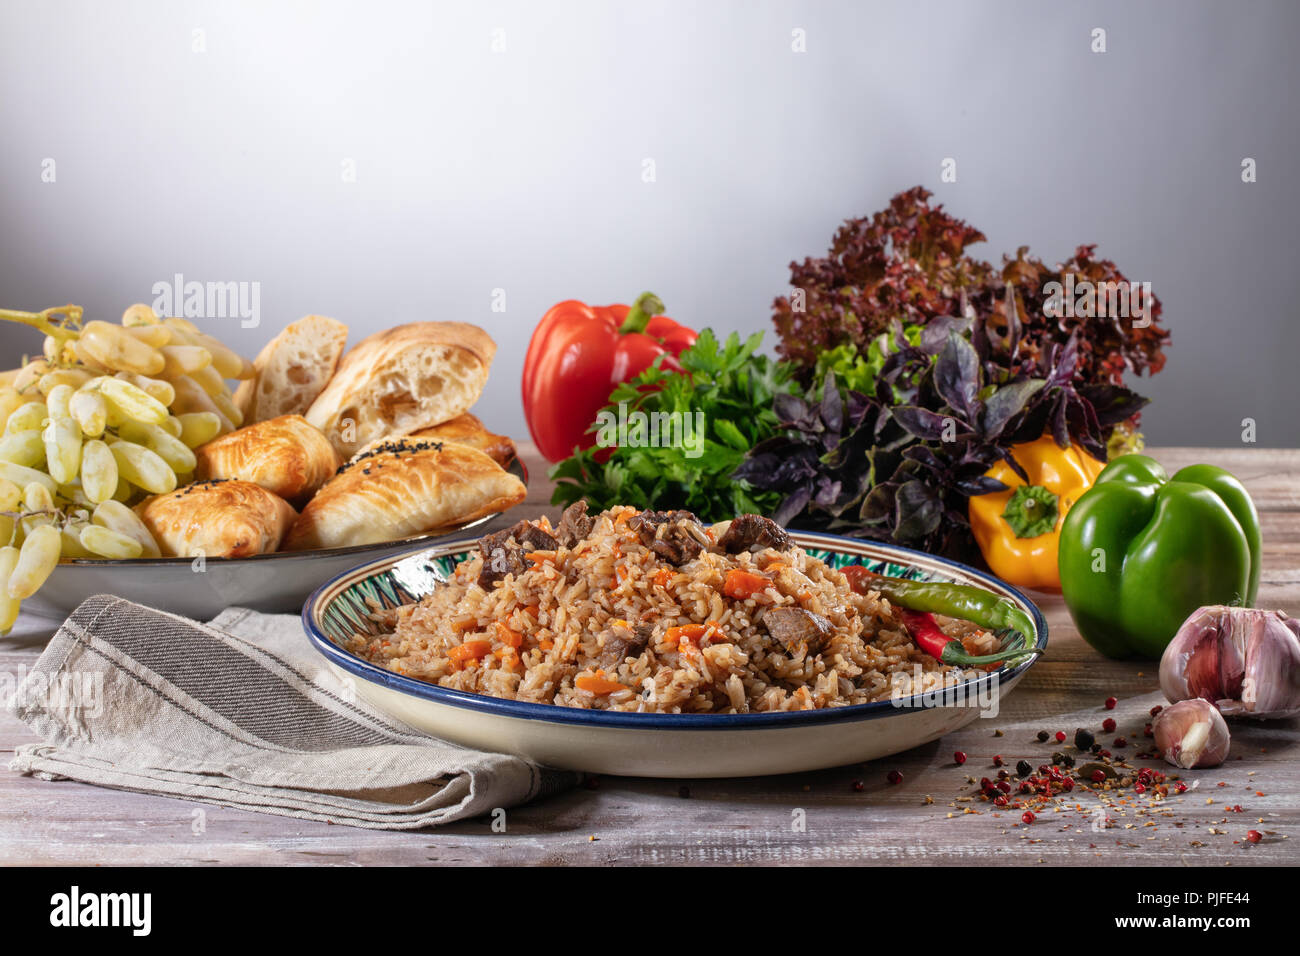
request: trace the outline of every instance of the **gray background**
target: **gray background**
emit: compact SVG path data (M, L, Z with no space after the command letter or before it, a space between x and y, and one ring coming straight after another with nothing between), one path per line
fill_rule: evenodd
M1051 262L1092 241L1133 279L1152 281L1174 338L1166 371L1134 385L1153 398L1144 426L1152 444L1239 444L1243 417L1256 419L1261 446L1300 445L1295 366L1300 330L1295 320L1297 185L1300 5L1289 3L649 3L20 3L6 0L0 12L0 304L29 310L72 301L109 320L179 271L192 281L260 281L262 326L244 331L233 318L205 324L249 356L286 322L311 311L348 321L354 338L406 320L453 319L481 323L501 346L479 412L490 425L525 435L517 382L530 330L548 305L564 298L627 302L645 288L659 292L674 317L697 326L770 332L770 301L786 287L789 260L823 252L841 219L878 210L892 194L919 182L990 238L977 252L992 260L1024 243ZM0 333L5 368L40 337L5 327ZM1258 183L1241 183L1242 157L1258 160ZM938 181L943 158L958 160L958 182ZM1106 28L1108 53L1090 52L1092 28ZM57 182L41 182L43 159L56 160ZM806 53L791 52L793 29L806 30ZM642 159L654 159L658 181L642 182ZM493 289L505 289L507 311L492 312ZM504 30L506 52L491 51L495 29ZM343 182L343 160L355 162L356 182ZM207 52L194 52L194 29L202 29Z

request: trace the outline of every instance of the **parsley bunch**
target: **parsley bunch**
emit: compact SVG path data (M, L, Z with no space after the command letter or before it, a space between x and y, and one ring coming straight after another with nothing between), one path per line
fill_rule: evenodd
M658 362L631 381L617 386L592 430L598 433L598 444L554 465L549 476L558 482L551 503L566 505L584 497L594 511L622 504L659 510L688 509L707 521L725 520L742 513L771 513L784 497L779 490L756 491L748 482L731 477L752 447L782 431L773 407L776 396L797 392L793 365L756 354L763 338L761 331L742 341L734 332L721 344L712 329L703 329L695 343L678 357L683 372L663 370ZM621 432L614 423L626 423Z

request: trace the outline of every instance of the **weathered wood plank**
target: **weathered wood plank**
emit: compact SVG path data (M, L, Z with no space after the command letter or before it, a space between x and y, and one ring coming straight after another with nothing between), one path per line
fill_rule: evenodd
M1197 790L1167 801L1168 816L1137 816L1134 808L1113 811L1111 826L1093 831L1093 806L1047 814L1031 827L1018 824L1018 813L994 814L987 805L968 804L982 812L965 815L955 798L971 793L965 777L992 775L992 754L1039 763L1057 744L1039 745L1032 732L1099 725L1106 696L1120 697L1120 731L1139 736L1147 708L1160 701L1155 665L1105 661L1077 635L1059 595L1034 594L1050 622L1050 654L1031 670L994 720L980 720L945 739L883 761L807 774L755 779L690 781L683 797L681 781L613 778L509 812L507 833L493 833L486 821L469 821L426 833L388 833L357 830L62 782L49 784L0 770L0 863L173 864L607 864L965 863L1066 866L1109 864L1296 864L1300 851L1287 837L1300 823L1300 721L1234 725L1233 757L1221 770L1202 772ZM1170 471L1201 460L1219 464L1243 478L1262 513L1265 554L1260 604L1300 615L1300 451L1269 449L1170 449L1152 451ZM0 674L14 675L37 658L51 624L27 619L17 638L0 639ZM530 473L528 501L497 524L544 512L555 516L544 464L525 446ZM19 721L0 713L0 756L35 738ZM1235 842L1250 827L1275 833L1255 847ZM891 768L903 772L903 783L891 787L884 777ZM951 754L959 748L970 755L966 767L955 766ZM803 812L804 830L793 826L797 810ZM1240 803L1242 814L1223 809Z

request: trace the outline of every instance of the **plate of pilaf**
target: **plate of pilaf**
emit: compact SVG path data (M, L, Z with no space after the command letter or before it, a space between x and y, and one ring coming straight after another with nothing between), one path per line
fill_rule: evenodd
M984 715L996 716L998 704L1046 648L1047 628L1041 612L1016 589L974 568L893 545L785 529L755 514L708 526L687 511L657 512L621 507L590 515L579 501L553 525L547 518L521 522L476 541L464 539L403 556L384 557L340 575L319 588L302 610L309 641L362 698L393 717L432 735L478 749L519 754L547 766L618 775L685 777L743 776L795 772L878 759L934 740Z

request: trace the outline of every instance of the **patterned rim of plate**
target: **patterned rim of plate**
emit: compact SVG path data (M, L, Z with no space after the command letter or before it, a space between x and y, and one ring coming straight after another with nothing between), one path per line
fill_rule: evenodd
M363 680L428 701L500 716L613 728L697 730L789 727L879 718L908 711L933 709L932 694L924 693L896 701L889 700L813 710L731 714L648 714L584 709L504 699L457 690L393 673L348 652L334 642L358 631L379 632L369 617L372 607L388 608L411 602L446 580L457 561L476 546L475 539L461 539L412 555L387 557L346 571L320 586L303 605L302 622L310 642L333 665ZM858 563L895 576L976 584L1014 601L1030 614L1038 631L1037 650L1047 647L1047 624L1041 611L1021 591L992 576L965 565L901 547L831 535L791 531L792 540L835 568ZM987 700L1003 684L1016 680L1035 662L1035 655L1007 672L993 672L948 689L965 700Z
M295 558L299 559L328 558L349 554L360 556L400 546L416 548L433 544L485 524L502 512L498 512L461 524L401 539L358 545L298 551L279 551L236 558L218 557L205 558L206 563L227 564L252 561L261 562ZM110 559L76 559L60 562L58 568L80 567L99 568L114 566L138 567L187 564L193 561L194 557L164 557L158 558ZM527 468L517 456L507 463L505 470L519 478L526 486L528 482Z

